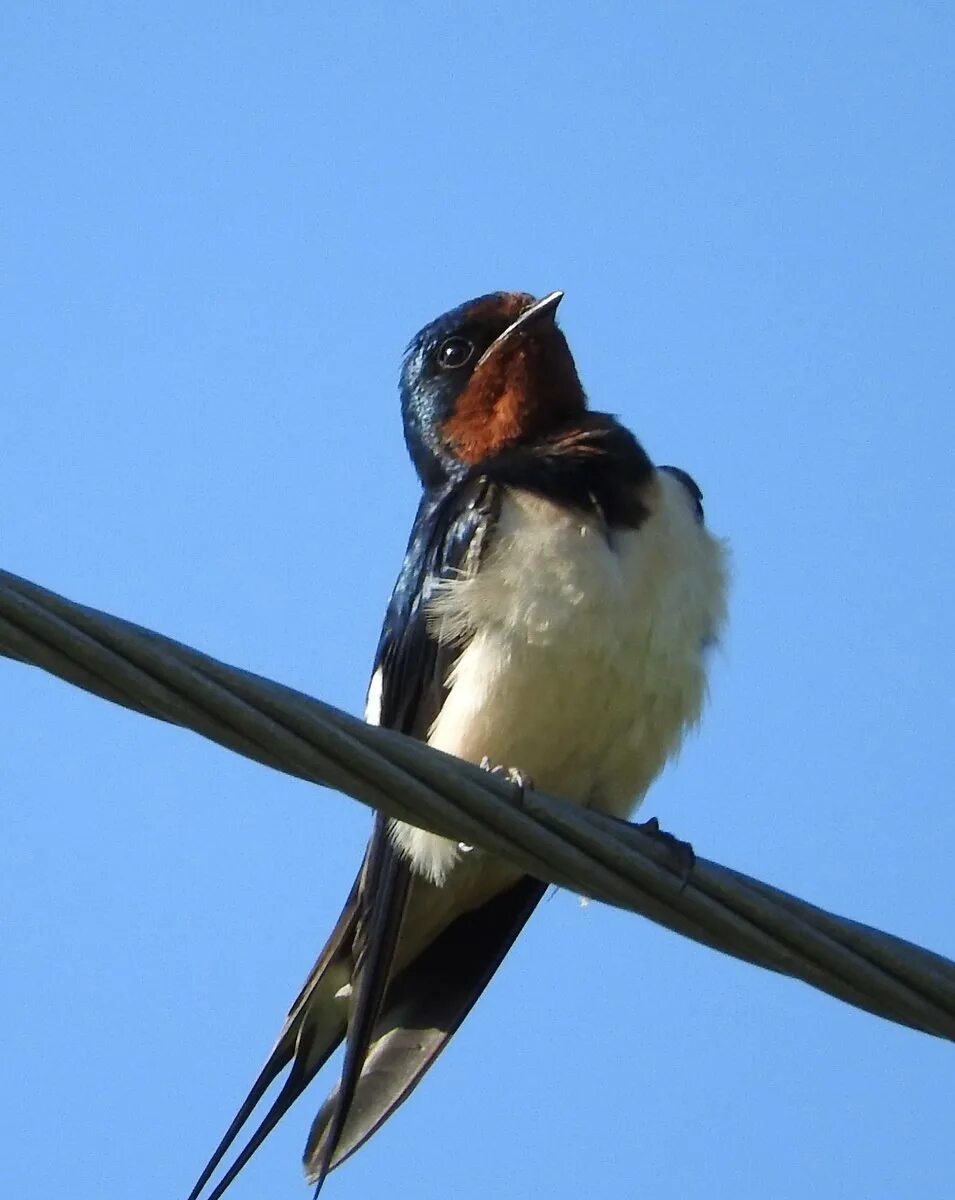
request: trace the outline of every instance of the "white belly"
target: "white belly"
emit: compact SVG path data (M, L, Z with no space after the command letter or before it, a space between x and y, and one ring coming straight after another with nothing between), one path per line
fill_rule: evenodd
M718 635L725 611L725 566L723 548L699 524L685 487L663 472L656 477L644 495L651 513L638 530L613 532L608 539L600 525L524 491L511 490L506 495L493 541L477 576L447 583L432 610L439 638L469 640L453 671L449 695L429 735L429 744L476 763L486 756L493 764L520 768L540 789L623 817L633 811L668 758L676 752L686 729L698 720L705 695L705 649ZM397 822L394 836L423 875L440 884L458 859L457 846L437 836Z

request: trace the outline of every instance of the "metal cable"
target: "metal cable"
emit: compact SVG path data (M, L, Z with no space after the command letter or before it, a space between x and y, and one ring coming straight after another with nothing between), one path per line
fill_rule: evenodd
M509 859L528 873L579 893L633 911L701 943L754 964L800 979L857 1007L933 1035L955 1041L955 963L904 940L832 914L748 876L698 857L686 882L671 847L638 828L532 790L518 798L513 787L483 771L394 732L376 728L292 689L217 661L189 647L111 615L76 604L16 576L0 571L0 655L43 669L97 695L134 710L192 730L247 757L288 774L344 792L368 806Z

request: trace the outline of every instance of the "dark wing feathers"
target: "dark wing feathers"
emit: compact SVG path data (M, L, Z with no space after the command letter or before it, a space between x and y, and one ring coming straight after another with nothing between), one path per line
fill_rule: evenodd
M666 472L678 480L689 494L695 506L697 517L700 524L704 523L703 493L693 478L684 470L675 466L665 465L657 469Z
M483 480L472 480L423 497L412 531L403 567L385 618L375 662L383 680L379 724L424 739L445 700L448 676L463 646L438 643L429 624L428 606L440 581L477 571L484 545L499 510L499 489ZM382 1013L391 980L391 968L412 879L407 861L398 854L388 833L388 820L378 815L369 848L367 881L360 889L360 919L355 940L352 1009L348 1027L345 1059L340 1085L314 1124L306 1151L306 1170L318 1193L333 1162L342 1159L336 1152L356 1098L377 1104L385 1118L411 1089L395 1094L386 1077L365 1071L368 1054L380 1016L385 1026L395 1026L390 994L386 1011ZM429 1063L422 1063L419 1076Z
M475 1004L547 888L545 884L527 876L482 906L457 918L419 957L396 977L388 992L388 1007L374 1033L359 1087L352 1102L347 1121L329 1161L334 1168L356 1151L409 1095ZM317 1165L327 1153L327 1131L337 1104L337 1092L327 1099L313 1124L305 1154L306 1172L311 1183L318 1179Z
M382 698L379 724L424 739L445 699L449 672L462 647L438 643L428 623L428 607L441 581L476 572L488 537L494 527L500 507L500 488L480 478L424 494L414 523L405 558L385 617L375 660L375 670L382 670Z
M307 1151L309 1176L320 1185L327 1171L365 1140L409 1093L476 1000L537 902L521 892L504 908L490 907L482 942L473 943L470 923L461 928L465 939L454 951L456 921L432 947L404 969L392 990L390 969L410 881L407 865L394 850L385 819L378 816L361 871L338 922L291 1010L270 1056L188 1199L196 1200L265 1093L290 1062L292 1068L269 1111L207 1200L218 1200L253 1153L346 1036L348 1043L341 1084L317 1117ZM439 644L430 628L426 609L439 581L475 571L499 512L501 488L485 479L468 479L425 494L419 507L403 566L387 611L375 661L383 676L380 724L424 739L446 696L448 675L463 647ZM346 1031L345 1006L335 995L349 981L352 986ZM434 1026L425 1046L417 1035L421 1020ZM442 982L442 955L449 956L449 976ZM382 1065L369 1074L365 1067L372 1062ZM424 975L415 976L420 961ZM532 892L542 885L527 883Z
M387 818L377 813L370 851L359 890L360 918L353 944L352 994L344 1063L336 1100L331 1110L324 1140L318 1151L310 1174L316 1184L316 1197L327 1174L354 1099L391 976L391 969L405 908L411 877L410 865L395 851L387 831Z

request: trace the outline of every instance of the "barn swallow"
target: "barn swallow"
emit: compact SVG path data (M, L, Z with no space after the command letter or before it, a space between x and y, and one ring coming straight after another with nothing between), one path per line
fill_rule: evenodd
M463 304L427 325L408 346L399 380L405 439L423 491L404 559L383 625L367 699L366 718L472 762L517 769L538 788L622 818L628 817L702 711L707 654L724 619L725 567L722 545L704 529L700 491L685 471L654 466L637 439L612 416L589 410L573 357L555 319L561 291L537 300L523 293L494 293ZM246 1145L208 1198L216 1200L343 1040L346 1049L340 1082L314 1119L303 1156L307 1179L320 1187L329 1171L358 1149L409 1095L478 999L547 887L498 858L378 814L362 866L338 922L288 1015L268 1060L189 1198L196 1200L271 1084L290 1065L283 1087Z

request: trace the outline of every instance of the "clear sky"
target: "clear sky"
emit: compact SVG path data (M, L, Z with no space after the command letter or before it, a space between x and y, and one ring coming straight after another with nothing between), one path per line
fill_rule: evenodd
M718 859L835 910L955 956L953 617L953 6L912 3L699 4L6 4L0 21L3 176L0 314L0 565L77 600L109 610L356 712L417 496L400 433L394 382L401 349L419 326L448 307L491 289L566 290L561 317L595 408L617 412L659 461L681 464L702 483L710 525L733 543L732 620L703 728L642 810ZM6 1196L182 1198L258 1068L354 877L370 817L357 803L270 772L188 734L108 705L30 668L0 661L0 918L2 922L0 1184ZM881 1021L794 982L729 960L630 916L559 893L542 906L479 1006L409 1104L327 1187L327 1197L517 1197L950 1198L955 1190L955 1058L949 1045ZM235 1188L235 1200L307 1196L297 1162L321 1083L276 1133Z

